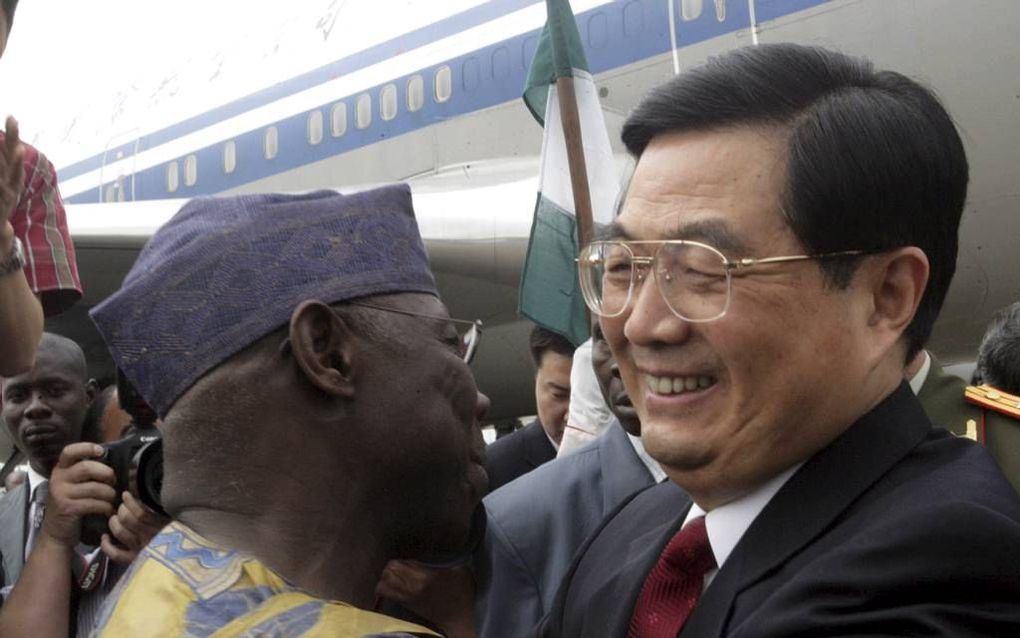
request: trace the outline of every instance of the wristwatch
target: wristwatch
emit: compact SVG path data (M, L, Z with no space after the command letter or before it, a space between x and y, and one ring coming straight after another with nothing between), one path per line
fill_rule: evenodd
M0 277L6 276L21 270L25 264L23 245L21 241L18 237L13 237L12 252L7 256L0 259Z

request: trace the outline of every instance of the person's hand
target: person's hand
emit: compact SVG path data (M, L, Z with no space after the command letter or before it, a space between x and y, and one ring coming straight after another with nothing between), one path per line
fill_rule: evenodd
M49 493L41 532L66 547L73 548L79 543L82 518L87 515L96 514L108 517L113 515L116 490L111 486L116 482L113 468L93 459L103 457L103 448L97 444L81 442L68 445L62 450L56 466L52 472L49 483Z
M14 118L9 116L6 121L6 139L4 144L0 146L0 233L4 234L5 227L20 198L24 183L24 167L23 163L25 150L20 141L20 136L17 122Z
M163 527L169 523L169 519L161 516L144 507L137 499L128 492L123 492L121 504L116 514L109 519L110 533L103 534L101 544L103 552L112 560L125 564L132 562L138 554ZM114 538L120 546L114 543Z
M396 602L438 626L451 638L474 636L473 615L473 603L475 588L473 576L466 567L446 568L431 568L413 561L392 560L385 566L376 590L377 595Z

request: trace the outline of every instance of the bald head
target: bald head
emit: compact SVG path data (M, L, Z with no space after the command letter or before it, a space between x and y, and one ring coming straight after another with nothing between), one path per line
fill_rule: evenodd
M58 335L44 333L37 350L32 368L26 373L3 379L3 395L2 414L12 438L28 458L33 468L42 475L48 476L63 446L82 440L87 411L95 391L94 384L88 380L84 353L76 343Z
M82 349L77 343L65 337L51 333L43 333L37 352L36 359L43 353L61 362L63 370L84 381L88 381L88 375L86 358Z

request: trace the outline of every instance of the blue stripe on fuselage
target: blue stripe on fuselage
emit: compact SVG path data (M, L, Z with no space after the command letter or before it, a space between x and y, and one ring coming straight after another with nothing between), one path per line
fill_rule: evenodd
M315 86L394 57L405 52L451 36L531 5L543 0L494 0L451 16L286 80L266 89L248 95L144 136L144 145L139 151L155 147L177 138ZM118 152L129 156L136 142L132 141L59 169L61 179L68 179L102 167L104 155L114 161Z
M407 79L415 73L358 92L372 95L373 122L365 130L354 127L355 96L341 96L338 100L316 107L323 110L325 134L322 143L312 146L306 140L307 117L313 108L273 124L278 128L279 154L272 160L263 159L264 127L235 136L237 169L229 175L223 172L223 143L217 143L194 151L198 161L198 180L194 186L185 186L182 157L179 188L171 194L166 189L166 162L135 174L134 199L159 199L213 194L344 153L451 118L519 98L540 30L534 30L444 62L454 70L451 100L440 104L431 99L434 71L442 65L418 71L424 76L427 96L422 110L413 113L406 110ZM601 73L670 51L667 3L660 0L631 0L608 4L577 15L577 22L592 73ZM679 44L684 47L750 26L746 2L729 0L725 23L717 21L710 2L699 19L680 23ZM762 22L829 1L825 0L758 0L757 18ZM379 117L378 101L381 88L390 82L397 86L399 110L396 119L383 122ZM348 106L348 130L342 137L332 138L329 128L329 107L342 99ZM94 202L99 198L95 187L67 198L70 203ZM504 67L495 62L497 58L509 60Z

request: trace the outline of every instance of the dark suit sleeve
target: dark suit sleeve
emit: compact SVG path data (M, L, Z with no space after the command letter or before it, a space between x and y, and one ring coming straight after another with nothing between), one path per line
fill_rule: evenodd
M882 635L998 636L1020 635L1020 532L1017 522L981 505L955 504L947 507L931 506L920 516L894 517L800 568L796 576L775 589L766 582L737 598L735 616L744 618L737 627L730 627L730 636L795 635L857 636Z
M541 596L535 576L530 570L495 518L490 517L481 554L476 564L477 591L476 596L475 621L479 638L496 638L526 636L542 618L543 611Z

